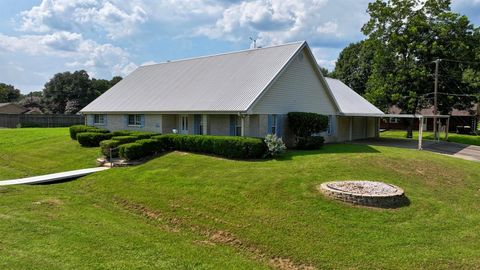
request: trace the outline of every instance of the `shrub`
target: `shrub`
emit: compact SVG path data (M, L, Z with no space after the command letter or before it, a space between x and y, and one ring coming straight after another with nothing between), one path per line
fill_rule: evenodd
M123 144L119 146L119 153L120 157L125 159L128 160L133 160L141 158L146 156L148 155L144 152L144 148L141 144L134 142L136 143L131 143Z
M253 158L263 158L267 150L267 148L262 139L258 138L237 137L227 136L217 136L195 135L181 135L171 134L169 135L154 136L153 139L161 141L162 146L166 149L174 149L178 150L203 153L220 155L229 158L242 158L246 159Z
M115 140L120 142L120 144L122 144L131 143L137 141L139 138L137 136L133 136L129 135L130 136L114 136L110 139Z
M150 138L159 142L159 148L160 146L163 151L173 150L173 143L171 137L171 135L155 135L157 136L153 136Z
M104 140L100 142L100 146L102 154L108 157L110 157L110 149L112 149L112 157L118 157L118 147L121 143L120 142L116 140L111 139L109 140Z
M137 136L140 139L150 139L152 136L161 135L161 134L153 132L139 131L134 131L129 135L133 136Z
M113 136L136 136L140 139L147 139L152 137L153 136L157 135L161 135L161 134L153 132L139 131L121 130L119 131L115 131L113 132Z
M83 132L78 134L77 133L76 137L78 141L82 146L89 147L98 147L101 141L110 139L113 135L110 133L87 132Z
M276 137L276 135L268 134L266 136L264 140L268 149L267 154L269 156L276 156L281 154L285 152L286 148L285 144L281 138Z
M142 145L144 153L147 155L149 155L163 151L163 148L161 144L158 140L150 139L141 139L143 140L139 140L135 143Z
M319 149L323 146L324 140L324 138L320 136L310 136L308 137L304 137L298 138L296 148L302 150L312 150Z
M116 131L112 132L112 133L114 137L119 136L130 136L132 132L133 131L125 130L119 130L121 131Z
M101 129L96 127L81 125L73 125L75 126L70 126L69 130L70 134L70 137L75 140L77 139L77 134L87 132L104 133L108 133L109 131L105 129Z
M290 112L286 115L288 115L288 120L289 128L291 129L295 136L300 137L307 137L313 135L311 134L322 132L326 130L328 126L328 118L327 116L314 113L298 112Z

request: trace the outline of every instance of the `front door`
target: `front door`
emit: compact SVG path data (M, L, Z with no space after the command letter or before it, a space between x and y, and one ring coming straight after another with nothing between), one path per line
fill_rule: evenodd
M180 118L180 134L188 134L188 115L181 115Z

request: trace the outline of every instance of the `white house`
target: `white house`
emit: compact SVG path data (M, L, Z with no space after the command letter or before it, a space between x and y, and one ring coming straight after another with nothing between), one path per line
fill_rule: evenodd
M324 78L306 41L288 44L168 62L140 67L80 111L87 116L87 125L99 126L112 130L140 130L167 133L198 134L225 135L261 137L272 132L288 140L291 136L287 124L286 114L293 111L312 112L329 116L329 130L323 134L327 142L337 142L372 137L376 136L378 131L378 119L383 113L339 80Z

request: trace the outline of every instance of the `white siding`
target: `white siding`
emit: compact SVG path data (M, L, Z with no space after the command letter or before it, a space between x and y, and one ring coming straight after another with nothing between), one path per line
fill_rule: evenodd
M334 104L319 78L313 67L317 63L312 63L304 52L295 57L287 68L252 108L252 114L285 114L292 111L314 112L327 115L336 114L336 109Z

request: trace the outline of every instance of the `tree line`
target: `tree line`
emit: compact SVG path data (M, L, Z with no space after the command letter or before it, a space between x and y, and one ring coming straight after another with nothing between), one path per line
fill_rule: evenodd
M392 0L388 1L376 0L368 5L369 20L361 29L366 38L359 42L350 44L340 54L333 72L328 75L338 78L385 112L394 104L405 113L412 114L433 105L435 70L435 60L440 59L438 75L438 113L449 114L453 109L470 110L479 99L480 93L480 28L473 25L466 16L451 12L451 0Z
M11 85L0 83L0 103L12 102L17 103L29 109L37 109L45 113L60 114L75 114L92 101L120 81L123 78L117 75L110 80L91 78L85 70L78 70L80 71L57 73L44 85L43 91L35 91L23 96L20 91Z

